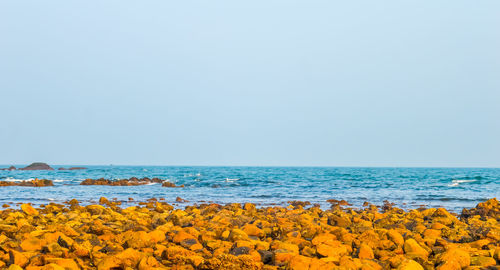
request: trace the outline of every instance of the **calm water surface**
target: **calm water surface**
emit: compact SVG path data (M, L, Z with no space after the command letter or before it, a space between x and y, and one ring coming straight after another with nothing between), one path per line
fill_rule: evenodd
M252 202L264 206L276 204L284 205L291 200L302 200L328 207L327 199L343 199L358 207L366 201L380 205L385 200L391 201L403 208L414 208L424 205L431 207L442 206L457 212L466 207L471 207L489 198L500 197L500 169L488 168L377 168L331 167L224 167L152 166L86 166L88 170L58 171L55 165L55 171L0 171L0 181L17 181L38 178L54 180L55 187L34 188L30 187L0 187L0 203L31 202L35 204L64 201L75 198L85 203L93 203L102 196L125 201L130 197L138 201L143 201L150 198L165 198L167 202L174 203L177 196L189 200L190 204L208 202L223 203L236 202ZM87 178L100 178L119 179L133 177L157 177L170 180L178 185L184 184L186 188L164 188L157 184L142 186L113 187L105 186L80 186L79 182Z

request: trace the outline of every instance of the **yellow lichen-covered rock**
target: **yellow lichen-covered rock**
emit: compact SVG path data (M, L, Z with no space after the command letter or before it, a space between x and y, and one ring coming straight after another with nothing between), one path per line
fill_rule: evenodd
M184 210L175 209L161 200L154 199L146 202L137 202L136 206L121 209L116 200L101 200L102 205L81 206L73 200L63 204L52 203L42 206L34 214L28 206L0 211L0 269L20 267L28 270L67 269L236 269L387 269L391 268L408 269L479 269L496 267L500 254L500 248L497 244L500 239L500 205L491 202L463 211L460 219L443 209L419 209L407 211L386 205L383 212L372 206L362 210L334 207L329 210L323 210L316 206L310 208L297 203L287 208L278 206L259 208L248 204L243 207L239 204L186 206Z
M397 231L393 229L387 231L387 234L390 239L391 240L397 245L402 246L404 243L404 239L402 235Z
M97 269L100 270L104 270L121 269L121 260L117 258L114 256L110 256L106 257L97 264Z
M429 252L421 246L415 241L416 240L411 238L406 240L403 247L406 254L409 255L422 258L427 259Z
M37 210L34 208L29 204L22 204L21 207L22 211L26 214L31 216L33 215L37 215L39 214L38 210Z
M27 265L29 261L28 257L26 256L22 253L14 250L10 250L9 253L9 263L12 264L19 265L17 266L23 267Z
M30 239L26 239L21 242L20 247L21 247L23 251L41 251L44 244L40 239L34 238L28 238Z
M288 265L289 269L294 270L298 270L309 269L310 263L311 265L312 258L307 257L299 255L295 255L297 256L292 257Z
M374 259L374 255L373 251L371 247L365 244L361 244L360 249L359 247L358 258L361 259Z
M243 230L239 229L232 229L228 237L229 239L229 240L233 241L242 240L247 240L249 239L248 236Z
M439 270L458 270L462 269L462 268L458 262L454 260L449 260L451 261L447 261L439 265L436 269Z
M55 264L61 267L66 270L79 270L80 268L77 264L73 259L54 258L46 258L45 261L50 264L51 263Z
M400 270L424 270L424 269L420 264L413 260L405 260L399 265L397 269Z
M496 261L495 259L491 257L481 256L473 256L475 257L471 257L471 265L483 267L487 267L496 265Z
M16 264L12 264L6 269L9 270L22 270L24 269L20 266Z
M457 248L453 248L449 250L448 250L440 255L438 258L437 262L443 264L448 262L453 261L457 262L460 267L464 268L470 265L471 263L470 255L467 251Z

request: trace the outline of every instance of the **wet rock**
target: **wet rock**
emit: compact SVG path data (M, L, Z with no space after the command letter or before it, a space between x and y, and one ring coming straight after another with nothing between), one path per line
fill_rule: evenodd
M0 181L0 186L16 186L35 187L39 187L54 186L52 180L42 179L36 179L32 180L18 182L2 181Z
M86 179L79 184L82 185L98 185L119 186L135 186L151 184L158 183L163 183L163 180L156 178L151 179L146 177L141 179L134 177L127 179L116 180L112 180L103 178L95 179Z

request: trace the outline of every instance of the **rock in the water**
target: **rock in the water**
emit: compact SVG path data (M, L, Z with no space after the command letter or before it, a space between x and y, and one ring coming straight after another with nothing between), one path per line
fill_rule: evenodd
M49 164L39 162L35 162L27 166L28 167L21 168L18 170L54 170L53 168L48 165Z
M52 180L42 179L33 179L35 180L30 180L18 182L4 181L0 181L0 187L9 186L16 186L35 187L39 187L54 186Z
M16 170L16 167L15 166L11 166L7 168L4 168L0 169L0 170L4 170L11 171Z
M140 179L135 177L131 177L133 178L117 180L112 180L103 178L95 179L87 179L81 182L80 185L98 185L119 186L136 186L157 183L163 183L163 180L156 178L151 179L146 177Z

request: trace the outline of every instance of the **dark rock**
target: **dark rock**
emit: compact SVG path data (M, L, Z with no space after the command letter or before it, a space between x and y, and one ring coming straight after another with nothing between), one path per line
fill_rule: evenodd
M35 162L27 166L28 167L21 168L18 170L54 170L53 168L48 165L49 164L39 162Z
M11 166L8 168L4 168L0 169L0 170L4 170L11 171L16 170L16 167L15 166Z
M259 254L261 255L261 259L264 264L272 264L273 262L273 252L266 250L258 250Z
M245 246L240 246L242 247L237 247L231 250L230 253L231 254L236 256L249 254L250 250L250 248Z

